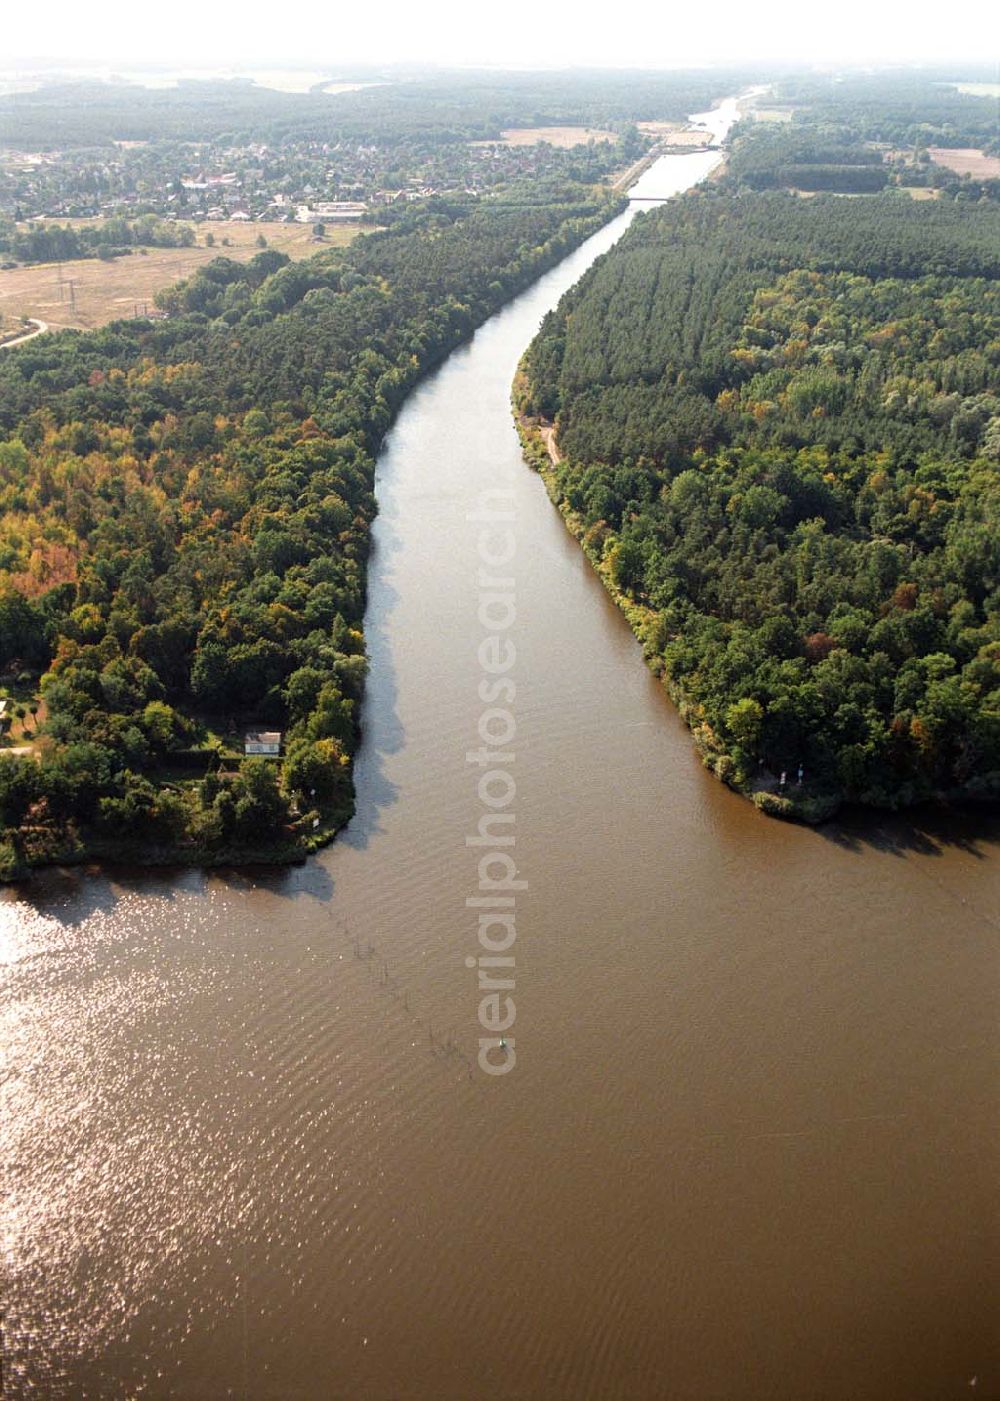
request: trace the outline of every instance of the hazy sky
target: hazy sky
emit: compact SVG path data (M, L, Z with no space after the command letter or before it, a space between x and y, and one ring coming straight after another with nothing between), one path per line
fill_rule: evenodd
M325 69L353 61L404 61L547 67L578 64L655 67L774 58L816 62L944 60L963 57L989 61L1000 54L996 6L985 0L953 0L946 5L918 0L750 0L654 1L622 0L596 4L551 0L507 0L493 7L474 0L386 0L319 4L314 0L244 0L237 6L213 0L172 0L160 6L130 0L54 0L4 7L0 67L10 69L38 57L111 64L183 63L185 67L304 63Z

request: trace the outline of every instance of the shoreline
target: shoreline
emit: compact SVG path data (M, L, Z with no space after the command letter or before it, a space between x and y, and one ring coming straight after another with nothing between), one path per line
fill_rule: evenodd
M818 795L790 798L768 788L739 784L734 779L735 760L706 722L698 704L672 679L649 645L648 631L658 615L652 609L636 602L618 589L605 562L584 545L585 527L561 496L553 469L563 460L555 439L555 425L520 412L519 401L524 369L519 366L512 391L512 409L525 463L541 477L550 500L610 596L625 617L642 650L644 662L661 683L689 730L702 763L716 778L769 815L814 826L833 817L842 805L841 797Z
M556 425L538 417L525 415L519 406L524 374L522 361L515 376L511 394L512 412L526 465L540 476L552 503L615 604L624 615L642 651L644 661L663 686L690 733L702 764L721 782L767 816L815 827L853 810L868 815L894 816L927 808L958 807L968 812L983 807L995 812L1000 804L1000 791L970 791L962 789L925 795L910 803L882 807L853 801L836 790L804 787L793 796L779 791L776 778L764 771L751 781L737 782L735 759L706 721L700 706L671 676L650 644L648 631L658 618L655 610L636 602L617 587L605 562L583 544L586 529L561 496L555 477L555 467L564 460L555 439Z
M0 886L24 881L35 871L92 864L101 866L174 867L188 869L283 867L300 864L333 841L348 824L355 813L354 762L363 739L363 708L357 746L351 754L351 783L349 805L327 814L309 812L302 821L319 816L320 826L303 830L289 841L242 847L227 846L216 851L137 842L133 845L87 835L59 849L40 853L36 860L22 852L16 865L0 871ZM386 437L416 388L457 350L469 342L479 329L627 208L624 195L605 184L606 200L599 212L567 223L542 246L530 274L470 329L419 366L386 427L375 442L371 454L371 474L373 489L377 464ZM31 339L49 329L44 324L24 338ZM363 587L367 591L367 551Z

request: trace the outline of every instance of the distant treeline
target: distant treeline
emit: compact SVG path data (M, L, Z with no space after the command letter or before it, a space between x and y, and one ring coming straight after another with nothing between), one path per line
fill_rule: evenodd
M785 78L776 87L778 100L794 104L796 114L794 121L805 120L813 124L848 126L860 139L907 147L917 142L950 147L973 147L1000 151L1000 127L997 98L961 92L953 83L958 75L949 71L891 72ZM996 69L981 76L996 83Z
M118 322L96 333L46 336L0 358L0 672L42 674L46 742L39 762L0 755L0 875L85 852L200 861L297 858L350 814L351 768L365 667L362 626L375 456L381 437L415 380L508 299L604 221L617 206L579 186L452 210L411 205L394 227L296 265L269 249L245 264L216 259L163 299L175 315L161 323ZM238 761L212 739L251 723L284 731L283 759Z
M779 189L850 194L873 194L893 183L936 187L944 197L967 201L1000 197L1000 181L962 177L929 162L928 146L981 148L1000 151L1000 104L994 99L961 93L932 74L890 74L846 76L838 80L815 77L784 80L775 85L776 99L791 107L791 122L775 123L744 120L732 131L727 183L757 190Z
M36 263L93 257L113 257L137 247L179 248L194 246L195 234L190 226L163 220L151 213L130 221L123 218L111 218L96 224L79 227L61 226L55 223L31 223L26 226L0 221L0 258L26 263Z
M669 677L712 768L771 810L818 817L844 799L891 808L942 793L1000 793L1000 209L884 196L852 200L742 191L697 193L643 216L546 319L527 357L522 410L555 419L564 462L551 474L552 489L597 564L626 601L653 663Z
M757 190L791 188L812 191L824 190L847 193L871 193L883 188L888 180L882 154L865 145L840 128L834 130L744 122L733 134L728 174L731 180Z
M187 81L172 89L151 89L120 84L88 83L62 84L0 98L0 144L16 149L39 150L106 145L114 141L217 141L228 137L235 145L257 140L280 143L283 139L355 140L373 143L404 142L418 137L440 143L499 137L504 127L565 124L618 127L642 119L681 119L744 86L752 75L734 71L694 70L682 73L628 72L451 74L430 80L387 83L347 94L279 93L239 79L226 82Z

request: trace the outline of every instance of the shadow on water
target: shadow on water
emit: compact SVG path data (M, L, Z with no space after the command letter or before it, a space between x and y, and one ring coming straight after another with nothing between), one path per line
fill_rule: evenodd
M399 538L387 524L374 541L369 563L371 583L364 627L368 646L369 678L365 688L361 714L362 740L354 761L354 777L357 807L354 815L338 842L363 850L380 828L380 813L398 799L398 789L386 773L385 760L402 750L406 738L397 710L398 690L391 638L391 615L399 600L399 594L387 581L388 557L401 549Z
M0 902L24 906L67 927L76 927L96 915L110 913L117 905L123 892L115 888L110 872L98 864L85 864L80 866L50 868L33 874L26 879L8 884L0 895ZM161 894L166 898L174 898L174 885L166 871L159 871L154 879L151 875L147 883L142 876L137 887L142 893Z
M898 857L917 856L941 856L950 850L958 850L978 860L987 859L1000 844L1000 814L995 807L965 808L929 804L900 814L878 813L864 809L845 809L837 819L816 829L821 837L848 852L862 854L873 850Z
M397 518L395 495L399 434L393 429L386 437L380 450L375 482L380 511L375 519L368 563L368 586L364 625L369 665L361 712L362 739L353 764L357 806L355 814L337 842L361 850L367 849L372 838L381 831L380 813L397 801L399 788L386 774L386 759L403 751L406 735L398 711L398 684L393 646L394 618L402 597L390 581L395 557L401 554L405 545L395 523ZM419 403L439 374L436 369L425 379L404 406L403 413L420 412Z
M79 926L94 916L109 914L124 900L133 897L174 903L188 896L204 896L214 883L238 894L262 890L290 900L310 898L322 904L331 901L335 883L327 870L316 861L307 861L295 866L269 866L221 867L205 870L177 865L153 868L119 867L105 863L86 863L73 867L58 867L39 871L26 880L9 885L1 898L20 904L67 927Z
M224 884L229 891L248 894L260 890L289 899L311 898L323 904L331 900L334 890L334 882L328 871L314 860L307 860L295 866L265 866L221 868L205 873L204 882L206 887L214 882Z
M96 915L110 913L123 899L133 896L172 901L189 894L204 895L215 882L238 894L261 890L292 900L308 897L324 904L332 899L335 882L323 862L312 857L295 866L260 865L207 868L180 866L139 867L99 861L42 869L0 891L0 902L19 903L70 928L81 924ZM355 761L357 811L346 828L335 841L363 850L381 829L380 814L398 799L398 787L386 775L385 758L401 751L406 737L397 710L398 689L392 641L392 621L401 596L389 581L394 558L404 547L393 521L393 433L388 434L379 453L380 472L386 472L387 458L391 464L379 492L381 510L375 521L369 558L368 595L364 626L368 646L369 676L362 703L362 740ZM406 404L416 401L438 375L435 369Z

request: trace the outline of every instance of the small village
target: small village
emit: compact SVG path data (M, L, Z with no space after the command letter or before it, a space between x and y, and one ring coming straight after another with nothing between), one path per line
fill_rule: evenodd
M597 180L613 166L615 145L607 140L564 150L544 140L519 145L498 139L490 142L456 141L433 146L411 141L371 144L290 141L278 147L257 142L222 147L203 143L118 142L112 147L70 149L39 152L0 149L0 221L128 217L143 213L192 222L376 222L385 208L437 196L475 196L497 190L517 179L590 170Z

